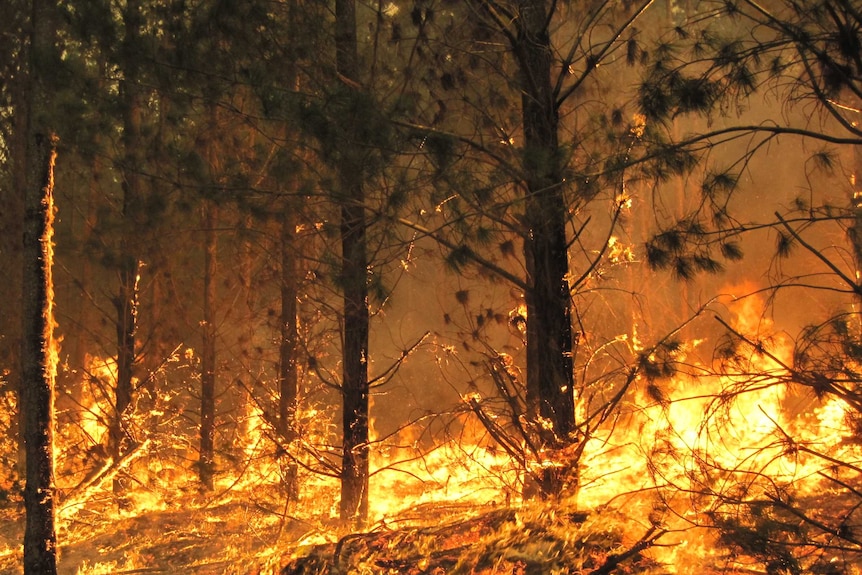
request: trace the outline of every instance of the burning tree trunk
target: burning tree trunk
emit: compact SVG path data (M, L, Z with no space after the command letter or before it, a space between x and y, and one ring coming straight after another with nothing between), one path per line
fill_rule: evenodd
M20 430L25 456L25 485L23 494L26 517L24 540L24 575L55 575L57 571L57 537L55 521L54 451L54 390L57 361L53 332L54 328L53 306L54 300L52 270L53 261L54 171L57 137L45 126L50 96L48 71L52 70L58 57L56 46L55 7L49 2L34 0L31 4L29 63L26 78L29 90L26 99L26 129L27 145L24 159L26 168L23 193L22 294L20 409Z
M564 197L562 167L558 137L559 117L552 80L548 6L544 0L527 0L519 3L518 32L514 47L519 68L522 93L522 117L525 141L523 155L526 190L526 221L528 229L524 241L527 276L527 399L528 415L542 447L559 448L569 441L575 425L574 411L571 310L568 276L568 259L566 233L567 206ZM540 490L542 496L558 495L563 486L562 470L545 466L542 472Z
M53 355L53 287L51 270L53 254L52 241L53 227L53 174L56 137L38 133L33 135L28 161L28 183L25 193L25 210L23 254L23 305L21 406L23 438L26 456L26 482L24 492L26 523L24 539L24 571L26 575L48 575L56 573L56 536L54 510L55 498L53 463L54 410L53 401L56 359Z
M217 208L212 200L205 200L203 220L205 235L204 290L201 365L201 391L199 477L202 486L209 491L214 488L214 436L216 365L216 331L215 326L216 282L217 243L216 232Z
M367 276L368 260L366 241L366 220L361 160L355 149L360 144L356 137L356 124L363 119L355 117L344 117L346 138L341 143L343 153L338 168L339 173L341 221L340 230L342 253L341 279L343 292L343 373L342 382L343 404L343 446L341 480L340 518L345 521L361 524L367 516L368 504L369 461L368 456L369 426L368 422L369 390L367 363L368 356L369 316ZM357 97L359 63L357 53L355 0L337 0L335 4L335 35L337 72L347 85L343 88L350 91L349 97Z

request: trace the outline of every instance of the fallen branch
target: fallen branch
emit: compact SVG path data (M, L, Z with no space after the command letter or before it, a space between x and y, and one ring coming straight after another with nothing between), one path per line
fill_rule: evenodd
M646 549L654 545L656 541L666 533L667 531L653 526L631 547L625 551L608 556L603 565L591 571L589 575L609 575L615 571L622 563L637 556Z
M104 466L73 489L64 497L59 510L60 515L71 509L84 505L96 491L100 490L104 483L114 478L121 472L127 468L136 460L147 453L151 440L147 439L138 444L117 460L107 460Z

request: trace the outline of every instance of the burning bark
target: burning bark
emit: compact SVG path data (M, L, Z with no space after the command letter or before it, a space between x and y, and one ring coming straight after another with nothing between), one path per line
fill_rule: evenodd
M54 482L54 389L57 365L57 343L54 338L53 234L54 230L54 171L58 138L46 125L46 102L51 101L47 85L50 62L56 55L56 30L51 3L34 1L31 11L28 80L30 84L26 135L27 139L25 188L21 191L24 198L24 212L22 254L22 310L20 403L21 439L24 444L26 482L23 493L26 516L24 539L24 575L52 575L57 573L57 535L55 523L56 488Z
M24 498L27 520L24 541L24 574L49 575L56 572L56 551L54 465L54 384L56 372L53 307L53 283L52 278L53 248L52 244L54 212L53 195L56 139L54 135L34 134L30 156L30 176L25 195L24 250L21 411L22 415L22 437L25 444L26 462L26 479Z

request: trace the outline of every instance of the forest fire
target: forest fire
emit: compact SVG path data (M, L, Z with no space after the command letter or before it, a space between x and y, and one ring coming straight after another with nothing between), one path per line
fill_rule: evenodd
M835 398L814 402L805 394L795 396L782 382L793 352L791 342L769 333L757 297L735 307L732 331L748 341L768 341L760 349L750 346L725 373L708 375L705 367L692 364L695 375L678 374L657 383L639 379L616 418L591 436L578 463L579 486L576 493L551 505L521 501L523 470L512 456L494 442L487 429L466 411L448 440L423 449L420 435L412 427L386 438L371 437L370 526L360 563L397 566L380 572L414 572L406 567L422 542L434 551L424 559L426 567L449 565L455 552L468 557L464 545L475 546L475 573L492 573L506 564L517 570L523 553L573 553L564 541L580 541L582 572L595 572L618 549L638 549L626 559L644 572L685 573L742 573L758 560L756 551L733 543L733 528L749 534L758 527L739 515L741 505L763 508L786 501L804 501L800 513L843 517L840 523L850 528L857 503L852 485L858 478L862 444L853 440L846 404ZM175 397L166 391L144 416L158 422L164 431L147 435L120 465L91 470L84 482L76 472L57 479L60 491L59 528L68 546L82 545L109 525L143 516L167 517L191 501L215 525L237 520L236 514L256 515L261 533L284 532L287 516L276 512L278 486L284 482L283 466L273 457L265 413L253 409L243 438L245 467L220 475L215 496L196 496L196 477L185 462L194 448L177 424ZM89 461L77 445L99 445L108 432L107 417L111 397L97 395L116 374L115 363L91 357L75 425L61 428L58 450L59 467L72 469ZM328 519L337 514L337 480L303 472L301 499L290 505L290 515L306 524L298 549L329 549L344 533ZM145 556L124 562L94 562L77 573L127 572L146 564ZM121 472L134 480L119 511L110 492L113 478ZM600 524L608 539L593 548L586 544ZM269 545L270 565L280 565L288 558ZM540 529L544 548L518 531ZM676 360L686 362L696 349L682 344ZM486 553L507 548L492 568ZM209 508L230 507L229 515L206 515ZM820 563L847 561L838 550ZM389 548L401 536L404 550ZM7 546L6 557L14 560L14 547ZM559 565L575 565L570 555ZM320 417L320 413L308 413L308 422ZM428 513L437 517L431 530ZM173 456L165 443L173 441ZM269 519L259 513L270 508Z
M779 383L792 352L789 342L776 338L761 350L749 349L745 369L720 375L676 376L660 383L661 392L641 380L615 421L592 436L579 462L580 485L576 495L549 507L519 500L524 474L515 460L492 441L480 422L462 415L457 436L424 452L418 435L409 429L383 440L372 449L370 529L362 560L371 565L402 565L383 572L411 572L403 555L382 542L384 537L410 537L400 544L412 551L419 540L435 551L426 557L425 566L445 565L446 549L456 548L467 558L463 545L474 545L476 565L486 564L481 549L507 547L512 555L474 573L491 573L507 564L517 568L519 556L537 543L519 536L520 530L545 528L543 553L559 553L554 537L585 537L600 524L616 543L603 553L636 545L647 533L662 533L636 554L643 572L688 573L743 573L757 558L748 550L730 547L721 523L743 503L756 506L787 497L811 503L800 508L833 515L847 514L845 523L851 525L854 502L839 488L857 481L859 471L851 462L862 461L862 446L849 437L847 408L837 398L817 403L802 416L795 416L804 397L788 398L788 389ZM244 439L246 468L219 477L217 496L208 503L193 494L196 477L179 458L165 457L159 442L183 440L177 431L151 436L138 447L140 455L89 483L79 483L80 476L59 477L58 486L64 494L58 513L60 531L69 546L80 545L113 523L148 515L169 517L181 500L222 507L233 501L230 514L256 514L248 505L265 508L271 500L263 493L281 483L279 464L265 454L271 450L264 414L256 411ZM304 474L302 499L291 506L291 515L308 523L298 549L328 549L343 533L327 519L337 513L337 480ZM108 430L105 420L106 403L88 395L74 434L60 434L59 459L73 455L76 442L98 445ZM753 340L768 335L751 333L752 326L767 329L754 297L739 312L730 327ZM115 509L110 493L114 472L127 473L135 479L125 508ZM93 358L85 376L95 389L117 375L112 362ZM144 556L123 563L93 562L78 573L124 572L146 564ZM600 568L603 543L592 549L581 542L583 573ZM284 529L285 516L255 519L263 533ZM214 526L239 519L216 515L209 519ZM167 424L164 412L155 407L149 415ZM278 556L273 565L287 560L273 546L264 551ZM437 516L433 531L428 524L428 513ZM756 373L755 390L744 389ZM565 516L556 533L551 526ZM13 559L13 547L7 547L6 556Z
M20 575L195 573L202 575L862 575L862 152L862 14L852 1L642 0L630 2L523 0L297 1L123 0L118 2L9 0L0 7L0 216L0 363L0 574Z

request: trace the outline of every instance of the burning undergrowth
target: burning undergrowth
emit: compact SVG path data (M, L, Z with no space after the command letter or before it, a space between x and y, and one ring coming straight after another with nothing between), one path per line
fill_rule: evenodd
M429 525L423 512L439 515L444 508L415 509L410 515L366 533L348 535L334 544L319 546L303 557L294 560L282 571L283 575L318 575L340 573L394 573L416 575L423 573L471 573L478 574L507 573L612 573L619 569L629 571L662 573L660 565L642 553L660 538L664 531L654 525L644 531L636 522L618 512L607 510L589 514L579 511L570 503L558 502L554 505L530 504L517 509L507 508L478 513L474 508L467 517L449 516L441 524ZM640 538L634 541L630 534L641 532Z
M301 416L302 440L286 455L260 405L246 412L241 434L223 435L223 456L214 492L201 492L194 466L194 427L180 394L161 393L140 404L133 446L119 462L99 455L110 397L98 395L99 377L110 377L110 362L93 362L90 392L75 397L81 414L61 428L59 453L61 573L72 575L112 573L291 574L599 574L603 573L684 574L740 573L793 574L856 574L862 564L862 442L858 442L858 411L838 393L814 393L804 382L824 377L839 390L852 391L852 359L838 369L836 361L815 362L810 339L796 342L745 322L760 311L743 308L727 326L726 340L712 363L694 361L696 342L638 351L640 371L621 372L626 386L611 414L572 448L538 453L513 434L512 397L469 395L432 442L422 426L408 426L387 437L373 437L369 522L364 529L347 531L338 521L338 481L331 471L338 443L332 423L309 405ZM14 485L8 485L0 537L0 573L19 573L22 519ZM566 466L572 478L563 497L547 501L521 499L525 484L539 476L524 470L541 465ZM494 388L498 394L516 389L503 363ZM288 480L301 485L299 499L286 498ZM800 372L800 349L808 350L806 372ZM672 361L674 369L642 369ZM816 371L816 365L831 365L828 375Z

